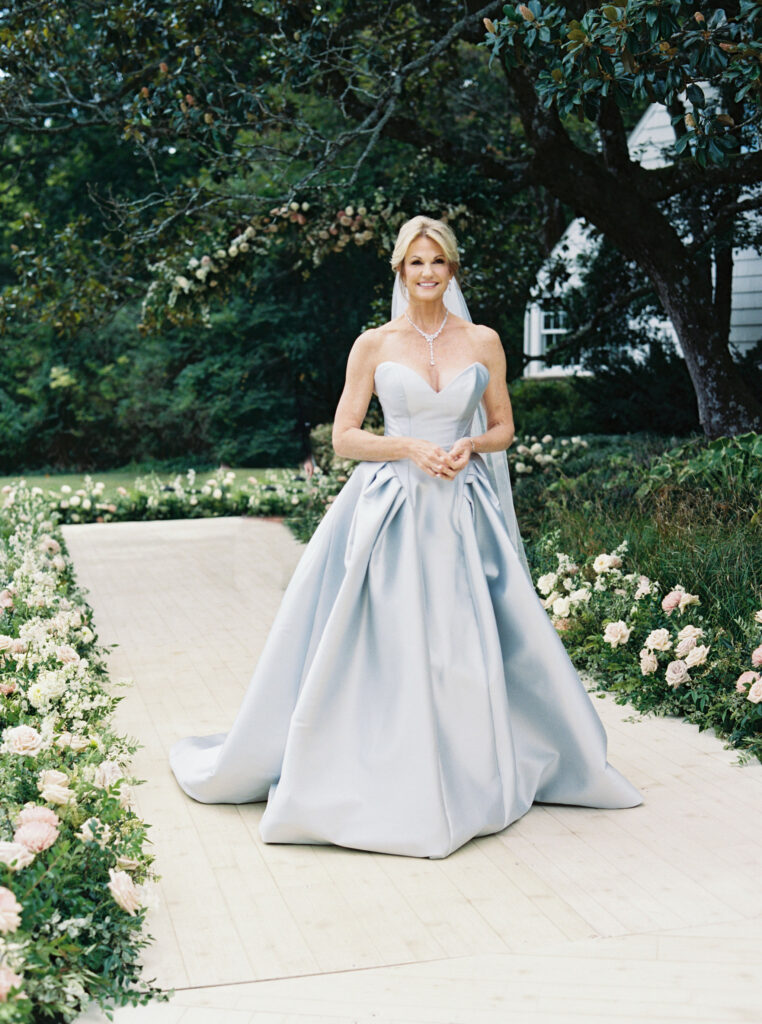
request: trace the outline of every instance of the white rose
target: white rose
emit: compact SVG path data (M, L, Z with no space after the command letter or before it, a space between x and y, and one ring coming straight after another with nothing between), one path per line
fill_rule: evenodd
M96 817L91 817L84 822L79 832L75 833L76 837L85 842L90 841L96 842L101 848L105 847L111 836L111 829L107 824L103 823ZM99 831L99 835L96 835L96 831Z
M141 904L141 893L126 871L116 871L112 868L109 868L110 881L107 886L118 905L131 914L135 914Z
M554 601L558 598L564 596L557 591L553 590L549 596L540 602L546 610L551 607Z
M628 627L624 621L620 620L608 623L605 628L603 639L613 647L627 643L631 632L631 627Z
M537 587L541 593L547 595L552 591L556 584L557 580L557 573L551 572L540 577L537 582Z
M701 645L692 648L685 659L686 665L689 668L699 665L704 664L706 661L710 646Z
M68 786L69 782L69 778L64 772L54 769L42 770L38 775L38 788L42 788L48 785L53 785Z
M42 737L36 729L26 724L6 729L3 734L3 749L8 752L19 755L36 755L42 747Z
M22 844L10 841L0 841L0 862L8 866L13 870L20 870L30 865L33 861L35 857L34 852L30 850Z
M686 636L678 642L675 648L675 653L678 658L684 658L696 645L696 638L691 636Z
M591 597L591 593L590 589L586 587L583 587L573 591L569 595L569 599L575 603L582 601L589 601Z
M690 677L687 668L686 661L677 659L668 664L665 675L666 681L670 686L676 687L682 683L690 681Z
M99 788L107 788L120 779L124 777L124 772L116 762L107 760L100 763L95 770L93 780L94 785Z
M552 609L554 614L559 617L564 618L568 616L570 611L570 601L568 597L559 597L553 602Z
M41 790L41 800L61 806L76 803L76 795L66 787L62 786L48 786Z
M701 628L690 624L683 627L677 634L678 641L688 638L692 638L696 640L700 639L703 635L705 631Z
M654 653L645 648L640 651L640 666L642 675L647 675L652 674L658 669L658 661Z
M596 557L593 563L593 569L598 574L602 573L608 570L609 566L609 556L605 552Z
M649 634L644 643L645 647L652 650L656 650L667 651L673 644L669 635L669 631L665 628L661 628L653 631Z

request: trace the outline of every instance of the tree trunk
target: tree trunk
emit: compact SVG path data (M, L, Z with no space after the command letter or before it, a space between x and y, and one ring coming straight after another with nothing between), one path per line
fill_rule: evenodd
M731 436L750 431L762 431L762 401L748 386L740 369L731 356L728 343L729 324L721 302L714 303L708 262L688 257L684 261L672 263L669 267L651 265L648 270L662 304L676 331L697 396L699 417L703 430L708 437Z

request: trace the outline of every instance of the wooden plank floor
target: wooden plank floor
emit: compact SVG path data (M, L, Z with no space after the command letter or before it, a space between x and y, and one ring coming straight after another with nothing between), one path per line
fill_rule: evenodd
M762 765L739 766L717 738L675 719L642 719L630 708L590 695L609 733L609 759L644 793L645 803L634 809L606 810L538 804L501 834L476 839L441 861L323 847L263 844L257 829L265 804L203 806L183 794L169 768L167 750L181 736L225 731L230 728L289 577L303 549L282 524L258 519L224 519L69 526L64 531L81 583L88 588L101 642L118 645L109 656L112 680L133 679L115 715L115 727L144 744L134 758L136 811L150 824L157 870L162 876L147 927L156 940L144 953L145 977L176 991L170 1002L115 1010L115 1024L268 1024L384 1021L447 1024L579 1022L760 1022L759 958L762 945ZM100 1024L108 1019L94 1006L77 1023Z

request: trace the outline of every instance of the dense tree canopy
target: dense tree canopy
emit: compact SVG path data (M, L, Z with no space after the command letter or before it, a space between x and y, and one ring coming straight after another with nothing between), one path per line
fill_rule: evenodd
M760 6L744 0L723 6L667 0L511 5L453 0L328 0L324 3L203 0L156 3L45 0L6 6L0 27L0 137L8 187L2 197L14 274L4 253L5 309L17 322L42 320L69 337L141 299L145 331L185 325L204 311L211 322L225 303L261 288L263 265L291 275L291 287L309 300L316 267L362 250L377 306L365 306L367 316L383 315L388 281L382 268L399 221L421 210L450 217L463 238L470 300L480 318L500 328L518 371L524 301L534 273L572 215L583 215L608 238L651 288L678 331L707 434L762 426L760 403L728 355L732 247L759 240L748 213L760 205ZM669 106L677 141L666 167L644 169L627 154L627 133L653 99ZM611 315L627 308L627 290L607 304Z

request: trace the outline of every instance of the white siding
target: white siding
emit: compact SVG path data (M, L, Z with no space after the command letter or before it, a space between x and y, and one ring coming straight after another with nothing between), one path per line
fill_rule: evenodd
M753 249L734 249L734 257L730 341L731 351L740 355L762 338L762 256ZM668 165L674 134L667 108L660 104L651 104L628 136L628 148L631 156L647 168ZM590 227L584 219L578 218L569 225L553 251L554 256L563 256L571 270L570 285L577 286L580 279L576 264L577 256L598 242L590 236ZM544 329L545 315L536 300L537 292L533 290L525 317L524 354L536 356L543 355L549 334ZM542 360L536 359L527 365L524 376L555 376L579 373L579 367L546 366ZM672 339L678 352L680 347L671 323L667 317L650 320ZM542 268L538 275L538 283L547 280L546 271Z

